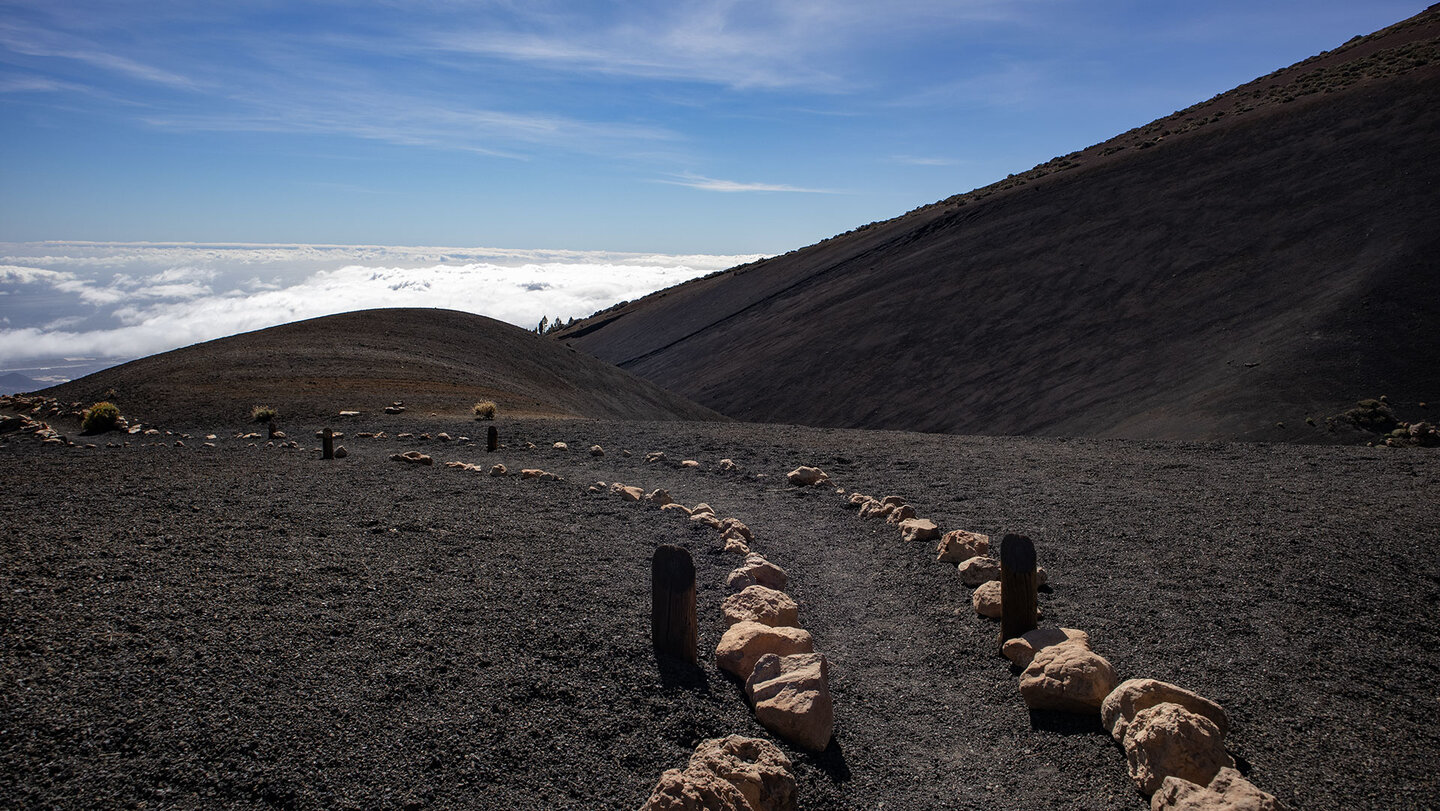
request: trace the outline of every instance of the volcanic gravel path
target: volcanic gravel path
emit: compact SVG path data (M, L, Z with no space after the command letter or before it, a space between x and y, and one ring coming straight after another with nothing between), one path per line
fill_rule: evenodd
M1008 663L995 655L996 623L975 616L953 566L934 563L932 546L906 545L884 521L859 518L831 488L791 488L782 474L802 463L822 466L844 490L903 497L943 527L1030 534L1050 575L1042 623L1084 628L1121 676L1168 679L1223 703L1233 718L1227 746L1254 782L1298 808L1428 807L1437 789L1440 575L1440 455L1420 450L963 437L749 425L540 420L498 423L506 448L392 438L399 431L484 434L474 423L396 419L347 424L346 432L385 429L392 439L344 439L350 458L322 463L317 451L254 447L222 430L214 448L169 436L92 449L52 447L15 435L0 440L0 673L0 794L15 808L638 808L663 770L682 765L699 739L732 733L769 737L748 712L738 685L713 667L726 574L737 559L720 551L717 533L655 508L585 491L594 480L664 488L685 505L703 501L754 530L754 548L788 570L803 624L830 659L837 718L835 742L820 756L792 750L804 809L1146 808L1125 774L1124 755L1093 719L1026 711ZM684 544L696 557L703 669L659 667L648 642L649 556L659 543ZM525 481L445 468L446 460L549 469L566 482ZM389 454L415 448L435 456L433 468L390 462ZM740 463L738 474L715 471L722 456Z

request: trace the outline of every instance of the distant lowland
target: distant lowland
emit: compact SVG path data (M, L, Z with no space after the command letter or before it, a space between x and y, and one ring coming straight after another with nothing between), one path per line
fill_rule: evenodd
M598 312L545 336L460 313L418 309L368 310L249 333L135 361L52 389L64 401L117 392L149 421L197 422L234 416L239 401L289 399L287 413L316 414L412 389L434 409L464 408L466 398L514 396L519 413L614 418L715 419L935 433L1299 442L1366 442L1365 423L1425 422L1440 383L1440 285L1440 194L1440 10L1432 9L1146 125L991 184L772 258L737 265Z

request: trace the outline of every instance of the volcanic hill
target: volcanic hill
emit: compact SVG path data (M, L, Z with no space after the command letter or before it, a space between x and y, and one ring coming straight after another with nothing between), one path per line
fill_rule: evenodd
M256 403L277 407L282 420L334 416L340 409L377 412L393 401L403 401L411 411L452 415L465 412L478 400L495 400L504 416L552 416L602 419L717 420L723 417L626 372L514 326L479 315L440 309L377 309L320 317L219 339L132 361L46 390L45 394L67 401L115 400L127 416L155 424L190 426L243 423Z
M1440 80L1440 5L1419 15L1116 137L993 184L768 260L733 268L594 315L556 337L738 420L975 434L1086 435L1143 438L1326 441L1323 417L1381 393L1402 409L1440 396L1440 272Z

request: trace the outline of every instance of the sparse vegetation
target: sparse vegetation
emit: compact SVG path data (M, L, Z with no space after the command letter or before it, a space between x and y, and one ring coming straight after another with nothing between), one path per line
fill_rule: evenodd
M251 411L251 418L253 422L260 423L266 423L275 419L278 414L277 410L272 406L262 405L255 405Z
M476 420L494 420L497 409L496 404L492 401L482 401L474 404L472 408L472 412Z
M99 433L112 430L117 426L120 416L119 408L106 400L94 404L83 412L81 426L83 431L87 433Z

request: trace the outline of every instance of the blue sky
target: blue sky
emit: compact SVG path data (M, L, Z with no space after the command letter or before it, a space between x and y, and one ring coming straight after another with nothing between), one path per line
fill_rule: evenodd
M414 0L410 2L128 0L0 2L0 241L76 240L439 245L740 255L782 252L974 187L1098 141L1421 11L1427 1L1339 0L1180 3L1151 0L814 0L614 2Z

